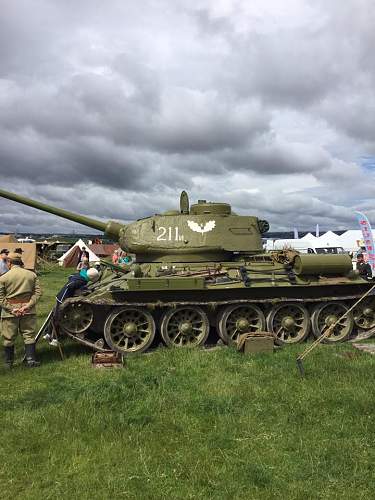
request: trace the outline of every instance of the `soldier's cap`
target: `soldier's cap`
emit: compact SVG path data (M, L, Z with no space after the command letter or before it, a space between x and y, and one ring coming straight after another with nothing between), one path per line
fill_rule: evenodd
M7 258L9 260L13 263L14 263L18 262L22 264L22 257L19 253L11 252L12 253L8 253Z
M9 254L9 250L7 249L2 249L0 252L0 254L6 253L4 254Z

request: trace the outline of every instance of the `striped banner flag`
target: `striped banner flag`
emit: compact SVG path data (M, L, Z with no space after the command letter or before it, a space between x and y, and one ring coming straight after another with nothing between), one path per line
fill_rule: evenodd
M367 216L360 212L356 211L355 213L362 232L364 243L368 257L368 262L371 266L372 270L375 271L375 250L373 236L371 226L368 220Z

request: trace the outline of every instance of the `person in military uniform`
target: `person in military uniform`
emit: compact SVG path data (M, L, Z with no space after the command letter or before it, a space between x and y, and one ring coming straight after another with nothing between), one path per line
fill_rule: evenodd
M6 262L9 251L8 249L2 249L0 253L0 275L5 274L9 270Z
M35 346L36 320L36 311L35 306L41 295L41 288L37 277L34 272L24 269L21 254L9 253L7 257L7 264L10 270L0 277L0 305L2 309L1 317L2 321L2 332L5 356L5 363L8 368L12 367L14 360L14 344L17 334L20 333L23 337L25 348L25 357L27 366L32 367L40 365L36 360Z
M358 270L361 277L368 280L372 278L372 272L370 264L365 262L363 254L358 254L357 257L356 269Z

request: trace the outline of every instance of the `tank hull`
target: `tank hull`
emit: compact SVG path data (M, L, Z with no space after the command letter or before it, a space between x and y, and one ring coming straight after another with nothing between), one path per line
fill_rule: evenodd
M208 262L203 266L187 264L167 269L149 265L142 268L142 277L134 277L134 270L124 274L115 269L108 270L103 274L102 282L93 286L88 295L67 299L62 308L61 332L96 349L109 348L127 354L142 352L161 341L168 345L202 345L208 341L216 343L219 339L228 344L236 342L241 333L270 330L283 343L294 343L303 341L309 336L319 336L334 318L338 318L371 288L372 284L356 276L347 277L338 275L295 275L288 266L280 268L279 263L266 257L267 264L244 261L222 263L219 268ZM362 308L357 309L336 330L328 342L337 342L354 338L365 338L371 335L375 325L375 300L370 296ZM77 306L86 311L91 317L90 325L78 325L79 333L65 327L63 315L72 316Z

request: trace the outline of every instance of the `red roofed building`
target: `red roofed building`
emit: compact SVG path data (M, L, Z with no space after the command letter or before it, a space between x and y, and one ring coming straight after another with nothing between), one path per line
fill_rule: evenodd
M112 256L115 250L119 248L119 244L90 244L92 245L88 245L88 247L94 254L100 258L104 258Z

